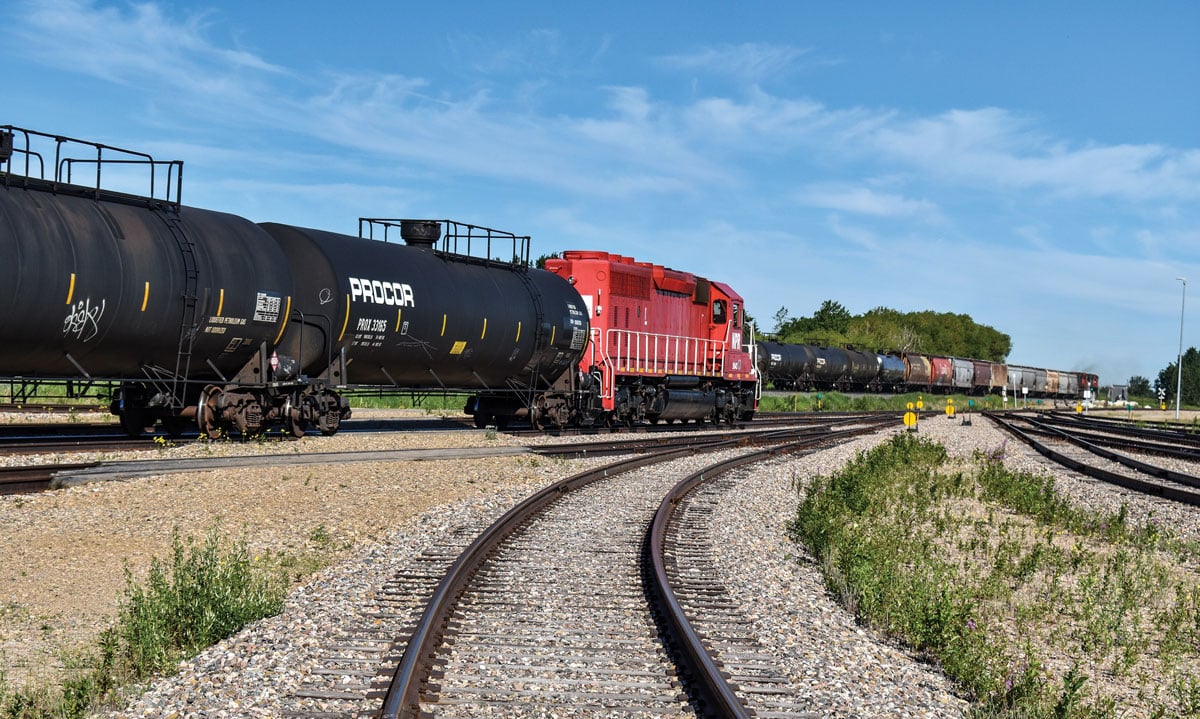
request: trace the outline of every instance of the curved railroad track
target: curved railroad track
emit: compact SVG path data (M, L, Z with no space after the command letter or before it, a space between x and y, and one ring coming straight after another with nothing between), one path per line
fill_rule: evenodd
M1200 476L1138 459L1128 454L1135 451L1147 451L1145 442L1133 442L1109 436L1098 439L1095 434L1085 434L1055 426L1028 415L1001 414L986 412L986 416L1014 436L1020 439L1044 456L1062 465L1086 475L1127 489L1190 505L1200 505ZM1119 446L1125 453L1109 449L1101 444ZM1040 442L1034 435L1049 437L1051 442Z
M532 496L489 527L465 529L419 557L419 569L400 574L375 599L374 605L329 641L326 661L294 698L295 716L365 715L416 716L419 710L443 716L476 716L489 712L509 713L526 704L539 715L570 715L591 709L629 715L695 715L694 707L717 707L716 690L707 686L700 669L683 659L689 639L669 617L683 610L682 622L699 622L689 638L745 635L744 620L720 615L721 601L696 604L696 597L713 597L714 586L676 585L676 608L651 609L648 528L665 496L669 508L692 504L678 501L682 488L672 492L677 477L698 470L697 452L722 452L727 459L770 454L746 449L752 441L799 449L877 430L877 423L837 431L801 429L799 439L770 431L757 437L707 438L701 443L624 460L564 480ZM754 700L778 695L762 686L755 687L743 670L764 675L761 649L728 650L726 667L734 667ZM699 547L686 534L690 519L670 543L665 557L674 558ZM366 711L376 694L384 693L382 712ZM733 692L727 678L716 672L725 693ZM701 467L705 479L713 479L718 469Z

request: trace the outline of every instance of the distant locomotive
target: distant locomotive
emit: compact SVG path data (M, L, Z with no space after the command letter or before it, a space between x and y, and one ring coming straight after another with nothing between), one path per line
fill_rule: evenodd
M948 393L954 392L979 395L1009 391L1016 395L1051 398L1079 398L1088 390L1094 398L1099 388L1098 376L1090 373L1041 369L980 360L909 353L888 354L831 347L761 341L757 347L759 371L763 381L772 383L777 389L830 390L865 392L899 392L916 391Z
M137 434L159 422L172 433L192 424L212 438L232 429L250 435L279 424L298 437L311 427L331 435L351 413L342 392L351 386L475 392L466 409L480 426L524 417L538 426L665 420L748 419L755 409L757 374L743 336L741 298L724 284L603 253L568 253L546 271L528 268L528 238L453 221L363 219L359 237L272 223L258 225L233 215L187 207L180 203L181 162L5 125L0 128L0 254L10 261L0 264L0 376L38 380L51 378L120 383L110 407L128 433ZM122 192L101 185L101 168L147 171L150 194ZM71 181L77 164L96 172L94 185ZM387 241L396 229L406 245ZM513 262L490 259L510 251Z

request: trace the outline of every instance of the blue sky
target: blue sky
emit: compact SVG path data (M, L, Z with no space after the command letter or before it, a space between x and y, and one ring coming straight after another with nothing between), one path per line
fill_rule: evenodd
M1099 372L1105 384L1156 373L1176 358L1183 275L1193 299L1183 345L1200 341L1200 3L1032 2L987 3L665 2L646 3L116 2L105 0L11 0L0 7L5 92L0 122L126 147L185 162L184 203L271 221L356 233L358 216L447 217L532 235L534 255L572 248L609 250L728 282L746 297L748 310L769 329L780 306L801 317L831 298L858 314L877 306L962 313L1013 336L1013 363Z

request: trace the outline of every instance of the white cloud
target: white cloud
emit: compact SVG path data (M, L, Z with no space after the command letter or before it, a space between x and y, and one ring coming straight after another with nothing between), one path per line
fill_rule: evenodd
M762 43L743 43L736 45L722 45L703 48L690 53L662 56L659 61L662 65L674 69L705 72L709 74L729 76L750 83L758 83L795 70L800 59L812 52L810 48L800 48Z
M994 107L977 110L952 110L936 116L895 121L879 127L868 127L852 134L852 138L894 160L904 163L947 182L964 182L980 188L1048 190L1063 197L1116 198L1130 201L1156 199L1200 200L1200 150L1181 150L1153 144L1101 146L1092 144L1075 147L1064 141L1051 139L1030 120Z
M795 194L795 201L802 205L880 217L897 217L912 218L931 223L942 222L941 214L936 204L927 200L913 200L898 194L877 192L867 187L838 184L817 183L805 187Z
M154 3L133 4L124 9L117 7L99 7L91 0L46 0L41 2L27 2L17 32L42 61L63 68L92 75L120 84L134 84L150 79L161 79L210 92L229 92L247 79L247 74L283 74L285 70L246 50L224 48L210 42L205 36L211 26L208 13L195 14L181 20L170 18Z

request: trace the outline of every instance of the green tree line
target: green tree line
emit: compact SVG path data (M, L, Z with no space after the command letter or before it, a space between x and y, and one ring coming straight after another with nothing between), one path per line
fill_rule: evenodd
M1130 397L1149 397L1157 394L1159 389L1164 390L1167 403L1172 405L1175 401L1177 383L1179 376L1179 362L1172 362L1159 372L1152 386L1148 378L1138 375L1131 377L1128 382L1128 393ZM1181 403L1187 405L1200 405L1200 352L1194 347L1189 347L1182 357L1182 378Z
M969 315L928 311L904 312L884 307L877 307L861 315L852 315L841 303L826 299L811 316L791 318L785 306L774 314L776 337L780 342L832 346L850 346L878 351L900 351L971 358L1004 363L1011 349L1011 337L989 326L976 323Z

